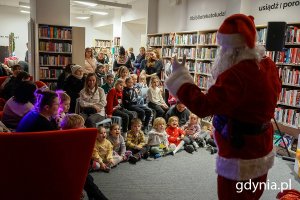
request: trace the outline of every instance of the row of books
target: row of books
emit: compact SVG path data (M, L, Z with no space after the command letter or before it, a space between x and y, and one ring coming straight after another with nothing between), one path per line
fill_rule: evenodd
M300 92L299 90L295 90L287 88L282 88L281 91L279 99L279 103L291 106L298 107L300 108Z
M299 128L300 126L300 113L297 111L293 109L287 109L279 107L275 109L275 118L277 122L286 124L295 128Z
M195 62L191 61L187 61L186 63L186 67L188 68L190 72L194 72L195 70Z
M218 32L213 32L215 33L211 33L199 34L198 39L198 44L205 45L216 45L217 43L216 37L217 33Z
M171 57L173 54L175 50L175 48L164 48L166 47L162 48L162 56L165 57Z
M162 42L162 37L160 36L156 36L154 37L149 37L148 40L148 45L153 46L161 46Z
M116 46L120 46L120 37L114 37L113 44Z
M300 43L300 28L295 26L288 26L286 32L286 38L285 42L290 43Z
M289 66L290 67L285 67L281 68L281 67L278 69L279 73L279 77L281 77L281 79L284 85L285 84L297 86L300 86L300 74L298 69L293 68Z
M39 38L44 37L44 38L59 39L72 39L72 28L61 27L45 26L40 26L38 29Z
M41 66L40 71L40 79L57 79L59 76L63 71L64 70L58 69L54 69L42 68Z
M205 48L201 48L197 49L197 58L200 59L214 59L216 57L217 49L218 48L210 47L212 48L208 47L208 49L206 46Z
M195 76L195 84L199 87L203 89L206 89L207 91L210 81L211 77L201 75L197 74Z
M72 57L60 55L56 56L44 55L40 55L39 58L40 66L50 65L53 66L66 66L68 64L72 63Z
M197 43L197 33L193 34L188 34L176 35L175 38L175 44L178 45L196 45Z
M56 52L66 52L71 53L72 51L72 44L66 43L58 43L48 42L40 41L39 44L39 51L43 51Z
M211 74L212 67L212 63L210 62L197 62L195 66L195 71L196 73L200 73Z
M95 40L95 46L98 47L111 47L112 43L112 41L104 40Z
M283 51L279 52L278 57L276 60L277 60L277 62L288 64L300 64L300 48L284 48Z
M177 53L178 57L183 57L184 53L185 54L187 58L191 59L195 59L196 57L196 48L177 48Z
M163 45L169 45L173 46L175 41L175 33L171 33L167 35L163 35Z

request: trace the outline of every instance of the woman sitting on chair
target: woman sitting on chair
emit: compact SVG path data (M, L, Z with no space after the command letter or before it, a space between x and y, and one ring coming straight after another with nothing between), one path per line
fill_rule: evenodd
M98 87L98 80L95 73L89 73L86 78L84 87L80 92L80 105L82 109L81 115L86 119L85 123L86 127L96 127L95 123L99 122L105 119L105 107L107 103L106 98L106 96L104 90L100 87Z

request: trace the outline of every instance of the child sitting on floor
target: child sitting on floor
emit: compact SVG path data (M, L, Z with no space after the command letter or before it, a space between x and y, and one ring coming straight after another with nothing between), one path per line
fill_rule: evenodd
M168 136L165 130L166 126L166 122L164 118L160 117L159 117L154 120L152 129L148 134L148 144L150 152L150 154L154 156L154 158L158 158L162 156L164 156L173 151L176 147L177 146L173 145L173 148L169 146Z
M131 151L133 155L129 157L128 161L133 164L134 164L142 158L148 159L148 150L146 146L145 139L143 131L141 131L142 123L142 122L140 119L136 118L131 121L131 129L127 134L127 140L126 145L129 151L130 150Z
M191 113L189 117L189 121L181 128L185 131L187 137L191 140L191 142L195 148L196 149L200 147L198 146L206 147L206 140L210 137L208 132L206 131L201 130L201 128L199 122L199 117L196 115L192 113Z
M126 148L124 139L122 135L121 134L120 127L118 124L114 123L113 123L110 128L110 133L107 139L110 141L113 146L113 157L119 160L119 162L125 161L129 160L128 159L132 154L132 152L130 151L126 151Z
M122 157L118 156L119 155L114 155L113 150L113 146L110 141L106 139L106 129L103 127L101 125L98 129L98 133L93 153L92 157L93 163L93 169L95 170L99 170L99 169L103 171L108 172L110 171L111 167L113 167L120 163L122 161Z
M171 153L174 155L183 147L189 153L195 152L193 151L195 150L194 148L191 144L190 146L190 140L185 136L185 132L180 128L178 127L179 125L179 121L177 116L173 116L169 118L168 122L168 126L166 130L166 131L169 136L168 135L168 140L170 144L175 144L176 146L175 150Z

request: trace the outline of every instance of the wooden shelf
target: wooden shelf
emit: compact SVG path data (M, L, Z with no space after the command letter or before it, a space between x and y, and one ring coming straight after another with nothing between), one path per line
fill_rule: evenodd
M41 37L40 36L39 40L51 40L64 41L72 41L72 39L67 39L55 38Z
M296 138L298 138L300 131L300 129L295 127L293 127L289 125L277 122L279 128L282 133L285 133L292 136ZM272 119L272 123L274 130L277 130L277 128L275 123Z

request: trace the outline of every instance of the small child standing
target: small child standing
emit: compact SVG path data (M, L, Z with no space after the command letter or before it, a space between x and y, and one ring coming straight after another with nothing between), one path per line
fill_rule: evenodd
M120 127L118 124L114 123L113 123L110 128L110 133L107 139L110 141L113 146L113 154L114 158L119 160L119 162L118 163L123 161L127 161L128 159L132 154L132 152L130 151L126 151L126 147L124 139L122 135L121 134Z
M121 156L117 156L113 155L113 146L110 141L106 138L106 130L105 128L100 126L98 129L98 133L94 149L92 156L93 164L93 169L95 170L99 170L99 169L103 171L108 172L110 171L111 167L115 166L121 162L122 158L119 157Z
M169 145L168 136L165 130L166 128L166 122L164 118L160 117L159 117L154 120L152 129L148 134L148 145L150 149L150 154L154 156L154 158L158 158L162 156L166 155L174 150L176 148L169 148Z
M62 90L60 90L56 91L56 92L59 98L59 105L58 112L56 116L56 121L58 125L59 127L62 120L66 115L68 112L70 107L70 103L71 99L69 95L67 94Z
M166 130L167 134L169 135L168 140L170 144L175 144L176 146L175 150L173 151L173 155L184 146L184 149L189 153L190 153L194 152L194 148L191 144L190 146L190 140L185 136L185 132L180 128L178 127L179 125L179 121L177 116L173 116L169 118L168 122L168 126Z
M136 118L131 121L131 129L127 134L127 140L126 145L129 151L130 150L131 151L133 155L129 157L128 161L133 164L134 164L142 158L147 159L148 157L148 150L145 141L145 139L143 131L141 131L142 123L142 122L140 119Z

